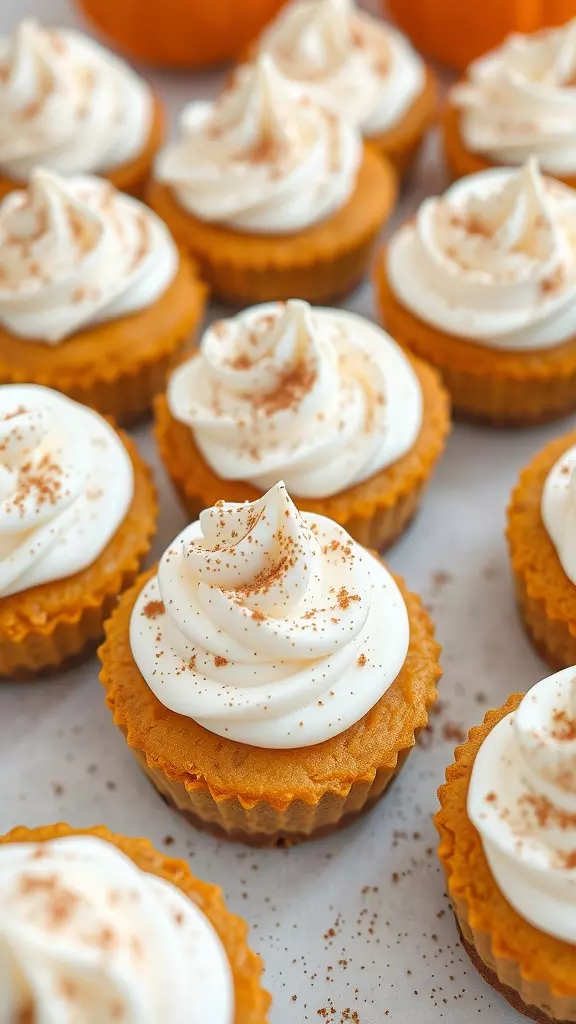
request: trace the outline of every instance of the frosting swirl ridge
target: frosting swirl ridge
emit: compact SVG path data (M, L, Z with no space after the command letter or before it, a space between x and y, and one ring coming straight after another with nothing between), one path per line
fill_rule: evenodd
M236 230L249 232L290 234L323 220L343 207L353 193L362 156L362 143L358 132L330 107L286 79L277 69L269 56L263 55L254 66L244 66L237 71L232 84L215 103L197 102L186 107L181 117L182 140L165 148L156 159L156 176L173 189L181 205L202 220L226 225Z
M524 918L541 930L567 942L576 944L576 691L576 668L571 667L542 680L527 692L516 711L506 716L490 732L476 756L468 793L468 815L479 833L490 868L499 887L506 898Z
M234 996L230 966L218 935L198 906L169 881L143 871L112 844L89 834L58 838L45 843L7 843L0 848L0 975L3 979L2 1006L9 1020L48 1020L56 1024L120 1020L138 1024L198 1024L209 1020L213 1024L232 1024Z
M200 353L181 365L173 374L168 384L168 403L173 416L191 428L196 442L207 462L221 478L245 480L266 490L282 475L291 491L301 497L325 497L365 480L403 455L414 445L422 423L422 397L418 379L408 360L391 338L370 322L345 311L313 308L301 300L255 306L231 319L216 323L203 335Z
M494 348L527 350L544 349L561 343L576 334L576 191L541 175L535 160L530 160L521 170L495 169L466 177L448 189L444 196L427 199L421 206L415 222L408 223L393 237L388 248L387 267L391 286L404 305L424 321L441 330Z
M244 743L271 748L309 746L346 730L370 710L397 677L408 650L408 616L400 592L382 563L356 544L340 526L323 517L298 513L281 482L256 502L239 504L221 502L202 513L200 520L185 529L162 557L157 576L145 585L133 609L130 638L133 656L148 685L163 704L217 734Z
M71 30L42 28L34 19L24 19L10 38L0 39L0 166L4 174L16 180L26 180L36 165L42 165L63 174L102 173L134 159L144 148L151 129L153 110L152 94L148 86L127 64L81 33Z
M555 547L558 557L566 574L572 583L576 585L576 447L571 447L561 457L552 468L548 475L542 492L541 511L542 520L550 538Z

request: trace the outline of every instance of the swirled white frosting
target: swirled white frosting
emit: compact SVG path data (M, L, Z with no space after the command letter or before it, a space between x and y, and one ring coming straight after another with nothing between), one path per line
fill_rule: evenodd
M542 178L534 160L519 170L503 169L489 170L460 180L441 197L426 199L415 218L396 233L388 247L387 270L390 285L401 303L428 324L447 333L472 340L480 344L501 349L536 350L551 347L576 336L576 192L551 179Z
M281 10L275 21L264 31L259 43L259 51L269 53L281 71L289 78L303 83L316 95L328 102L368 136L387 131L401 121L414 101L423 92L426 76L425 65L404 37L384 22L357 9L354 0L294 0Z
M130 636L133 657L147 683L164 706L195 721L212 732L235 741L267 748L294 748L317 744L341 733L363 717L390 687L405 661L409 639L408 615L401 593L382 563L352 540L341 527L325 517L298 513L281 482L255 503L217 503L180 534L162 558L157 575L144 586L132 613Z
M136 157L144 148L150 133L153 113L152 93L146 83L125 63L84 35L71 30L44 29L31 18L20 23L11 38L0 39L0 168L3 174L17 180L26 180L36 165L40 165L64 174L98 173L108 171Z
M203 336L200 352L176 369L169 382L167 396L172 416L191 427L196 442L207 462L221 479L244 480L265 491L282 476L290 492L301 497L326 497L361 482L394 462L412 448L421 429L423 409L421 389L415 372L401 349L382 330L359 316L338 310L312 308L301 300L255 306L230 319L216 323Z
M232 1024L234 1017L234 992L229 962L218 935L197 905L169 881L141 870L111 843L92 836L70 836L43 843L13 843L0 846L0 1016L3 1021L30 1020L57 1023L128 1021L132 1024Z
M170 233L161 220L142 203L117 191L105 180L89 177L60 178L52 172L38 169L33 172L26 190L11 192L0 205L0 324L21 339L57 344L79 330L135 312L151 305L167 290L178 269L178 252Z
M542 931L576 945L576 667L571 667L543 680L527 692L516 712L509 714L492 729L479 750L473 768L468 795L468 815L479 833L491 872L503 895L519 914Z
M100 415L51 389L32 385L7 385L0 388L0 599L38 585L71 576L90 566L102 552L126 516L133 497L134 478L131 460L118 435Z
M468 70L467 81L455 87L452 92L452 102L461 109L461 131L464 143L470 151L480 153L501 164L521 165L533 154L537 157L543 169L552 174L573 174L576 170L576 19L561 27L525 35L515 34L507 38L502 46L473 63Z
M271 58L264 54L255 65L240 68L232 84L215 103L200 102L189 105L181 116L182 140L163 149L156 161L156 176L171 187L181 205L202 220L253 233L293 233L325 219L345 205L354 191L362 153L360 134L332 109L286 79L276 68Z
M542 520L556 550L561 564L570 581L576 585L576 447L570 447L555 464L548 475L542 492L541 509Z

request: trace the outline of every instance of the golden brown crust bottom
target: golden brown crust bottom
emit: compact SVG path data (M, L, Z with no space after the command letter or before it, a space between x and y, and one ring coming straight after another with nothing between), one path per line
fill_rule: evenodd
M473 765L480 746L496 724L519 706L524 694L514 694L501 709L488 712L482 725L471 729L468 742L456 749L455 762L446 770L446 783L439 789L440 809L434 820L440 836L439 857L446 875L449 894L456 920L466 942L480 958L488 972L495 974L500 984L513 990L532 1016L532 1008L555 1022L576 1022L576 952L574 946L542 932L520 916L507 901L495 882L484 853L480 837L467 815L467 795Z
M206 280L216 295L235 304L247 304L298 297L314 303L325 303L348 292L359 283L366 272L377 235L393 209L397 194L397 178L391 164L366 147L354 194L343 208L323 222L292 235L254 235L239 233L217 225L203 222L180 206L170 188L152 178L147 189L147 199L150 205L167 224L181 246L197 259Z
M20 339L0 327L0 383L33 383L54 388L124 425L134 422L149 411L154 397L164 388L167 372L191 339L203 316L206 288L197 277L194 265L183 255L176 277L167 290L154 305L135 313L79 332L55 346Z
M427 709L436 699L436 683L441 673L438 662L439 648L434 639L432 624L417 597L403 590L411 622L410 646L402 671L375 707L362 719L344 733L314 747L285 750L269 750L232 742L209 732L190 719L170 711L159 702L145 682L133 659L129 642L129 624L136 597L151 573L139 579L131 591L124 595L106 628L106 640L99 653L103 666L101 677L116 724L123 732L136 757L157 788L173 805L201 819L206 828L218 827L234 838L247 835L273 842L278 838L294 842L327 826L336 827L345 815L357 815L384 792L428 719Z
M141 870L164 879L175 886L198 906L216 931L224 947L232 971L235 993L235 1009L234 1024L267 1024L271 998L261 987L262 961L247 945L247 926L243 919L231 914L226 908L220 887L203 882L194 877L185 861L167 857L154 848L148 840L143 838L131 838L112 833L104 826L76 830L63 823L31 829L21 826L0 837L0 844L17 843L37 843L74 835L94 836L112 844L132 860Z
M533 460L523 472L513 492L508 510L507 536L519 607L526 628L538 652L554 670L576 664L576 588L566 575L541 518L541 500L546 478L554 465L568 449L576 444L576 431L550 442Z
M425 87L414 101L400 122L387 131L377 135L367 137L366 142L380 154L389 160L400 177L404 177L410 170L417 156L422 142L428 130L436 120L438 113L438 84L435 76L431 69L427 68Z
M81 657L102 638L105 621L111 613L121 592L132 584L149 549L156 525L157 511L156 496L150 469L141 458L135 445L127 436L120 434L132 460L135 479L133 500L124 521L106 547L93 564L76 575L34 587L0 600L0 678L23 679L35 678Z
M396 340L416 355L435 366L452 397L455 413L464 417L497 426L517 427L535 424L560 417L576 409L576 338L550 349L526 352L499 350L446 334L424 323L401 304L393 293L386 271L386 249L378 254L375 273L375 286L381 317L386 327Z
M368 480L326 499L295 499L300 509L315 514L324 515L337 521L363 546L382 551L395 541L416 513L426 486L443 451L450 428L450 402L433 368L413 358L412 363L419 380L424 400L423 424L417 442L406 455ZM225 494L228 501L255 501L262 493L249 484L239 481L222 481L207 464L196 445L190 428L174 419L169 410L166 397L161 394L155 404L156 436L161 457L190 520L197 519L201 510L211 506Z

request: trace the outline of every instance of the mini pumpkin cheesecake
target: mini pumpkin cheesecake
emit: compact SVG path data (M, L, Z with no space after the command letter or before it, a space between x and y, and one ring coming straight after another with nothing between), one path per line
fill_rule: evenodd
M119 434L104 418L59 393L31 385L0 386L0 678L33 678L43 671L56 669L85 652L101 638L104 623L123 588L132 585L155 532L157 509L151 473L127 435Z
M0 38L0 197L13 189L24 187L37 165L64 175L93 174L105 177L118 189L137 195L141 192L164 135L164 112L161 104L147 83L124 62L88 37L72 29L45 28L29 17L18 24L11 38Z
M216 102L194 102L180 115L181 138L159 153L147 192L148 203L164 219L180 245L198 261L207 282L218 296L237 305L294 297L320 303L352 291L366 274L376 237L395 205L397 190L396 175L390 163L362 144L361 132L332 107L307 90L285 78L266 53L254 65L241 68Z
M456 762L446 770L446 784L439 789L441 808L435 819L440 836L439 856L446 874L448 891L464 948L485 980L522 1014L542 1024L565 1024L576 1021L576 927L574 869L576 838L576 788L574 752L576 732L576 667L572 666L540 682L525 694L513 694L502 708L488 712L482 725L470 731L469 741L456 750Z
M223 492L233 501L254 501L278 479L283 478L301 509L333 518L363 545L382 551L401 534L415 514L442 450L450 427L449 400L434 371L419 360L411 360L389 336L364 318L342 310L313 308L300 300L256 306L210 327L203 337L199 350L182 363L169 378L167 393L156 400L156 435L161 456L190 519L197 519L202 509L215 503Z
M427 720L440 672L432 624L418 599L393 578L378 557L357 545L339 525L321 515L299 514L281 483L254 503L218 502L174 539L156 570L143 576L121 600L109 623L100 655L107 703L140 766L166 801L197 827L253 845L282 846L323 835L351 822L380 799L405 762Z
M541 173L534 159L522 168L493 169L461 179L442 196L425 199L415 218L397 230L377 260L376 285L382 319L388 330L410 351L439 369L458 415L496 425L523 426L565 415L576 408L576 191Z
M404 37L389 25L357 8L354 0L295 0L282 8L275 19L265 30L253 49L255 54L269 53L287 77L305 86L329 102L360 129L366 141L391 162L400 174L407 172L414 161L425 133L435 118L437 103L437 90L434 76Z
M20 827L0 838L0 898L3 918L0 969L4 982L0 996L0 1008L9 1020L129 1020L135 1024L187 1024L192 1018L216 1024L267 1024L270 997L261 987L262 962L247 946L245 922L227 911L219 888L194 878L186 862L160 854L147 839L118 836L102 826L76 830L63 823L31 829Z
M117 191L103 179L86 176L64 178L44 169L35 169L25 190L13 192L0 203L0 383L35 383L55 388L121 423L133 422L149 411L154 395L163 389L168 368L190 340L203 314L205 290L188 258L180 254L164 223L139 201Z
M516 33L508 37L501 46L473 62L467 70L463 81L451 90L444 118L444 148L449 169L455 178L495 166L520 166L534 155L545 173L559 179L572 188L576 188L576 99L574 95L574 81L576 73L576 18L557 27L526 34Z

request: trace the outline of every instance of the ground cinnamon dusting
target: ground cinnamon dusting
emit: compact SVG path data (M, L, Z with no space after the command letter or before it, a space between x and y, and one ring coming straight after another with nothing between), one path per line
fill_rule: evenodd
M303 360L299 360L292 369L285 372L274 391L265 394L257 398L251 396L257 412L269 416L281 411L296 407L312 387L316 379L317 373L315 368Z
M214 661L215 667L223 667L228 664L228 660L221 656L215 654Z
M576 739L576 719L570 718L565 710L561 710L554 713L553 718L554 727L551 731L552 738L559 741L571 741Z
M154 620L159 616L165 613L165 606L162 600L151 600L143 607L142 614L148 619Z
M350 594L346 588L343 585L338 592L337 597L338 606L342 610L347 610L349 607L351 602L356 602L360 601L359 595L354 594Z
M360 654L357 660L357 663L359 667L363 667L367 664L367 660L366 655L362 653L363 654Z

